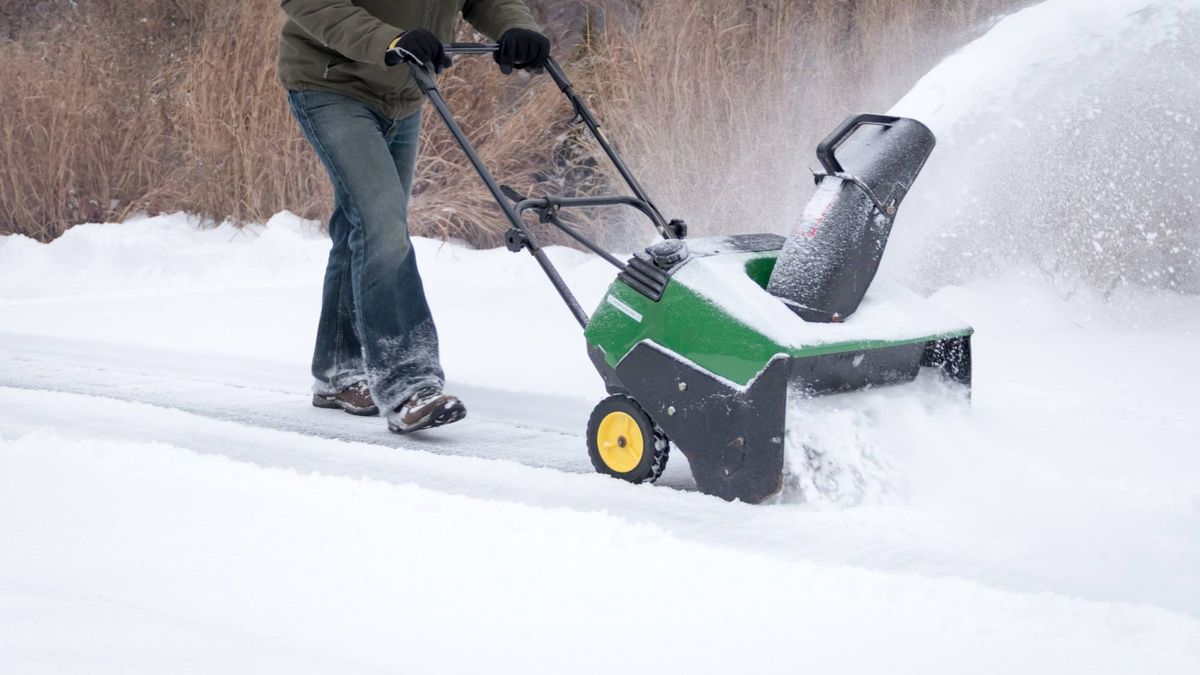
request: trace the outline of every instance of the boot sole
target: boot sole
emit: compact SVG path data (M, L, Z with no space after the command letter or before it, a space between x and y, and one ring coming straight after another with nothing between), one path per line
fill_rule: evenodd
M332 397L318 395L314 395L312 401L312 405L317 408L324 409L339 409L351 415L368 417L378 415L379 411L378 407L374 406L367 408L358 408L342 402Z
M403 427L389 420L388 426L390 431L402 435L443 426L457 422L465 418L467 411L460 401L450 407L440 406L433 411L429 415L418 422L407 427Z

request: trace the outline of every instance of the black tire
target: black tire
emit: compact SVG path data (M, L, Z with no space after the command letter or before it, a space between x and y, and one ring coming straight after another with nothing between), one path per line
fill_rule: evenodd
M652 483L661 477L666 468L670 446L669 439L653 422L649 416L633 399L623 395L614 395L601 401L593 411L587 427L588 455L597 472L618 478L635 484Z

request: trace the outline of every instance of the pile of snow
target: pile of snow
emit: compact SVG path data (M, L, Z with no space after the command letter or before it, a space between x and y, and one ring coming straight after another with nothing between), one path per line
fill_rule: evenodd
M674 275L675 279L718 307L724 313L760 332L777 344L795 348L837 343L876 340L901 340L948 334L969 328L961 319L929 303L909 289L885 279L872 285L857 312L840 323L817 324L806 322L774 296L767 292L746 273L746 263L756 255L752 253L698 258L684 266Z
M1195 158L1200 155L1200 86L1196 85L1195 65L1200 59L1200 4L1192 0L1048 0L1000 20L987 34L944 61L925 76L891 112L921 120L934 129L940 143L900 214L884 269L931 290L1020 265L1034 265L1056 276L1080 278L1104 290L1128 284L1200 293L1200 177Z
M329 244L317 224L283 212L264 225L239 229L229 226L205 227L182 213L121 223L76 226L48 246L20 236L0 236L0 331L70 338L81 335L132 349L167 347L200 355L247 358L270 363L303 364L311 358L321 286ZM414 245L438 326L447 375L458 383L544 393L589 396L603 393L589 361L580 329L538 266L525 255L515 255L503 250L478 251L434 240L414 238ZM567 248L550 247L548 253L588 310L597 305L616 273L606 262ZM546 337L538 364L513 359L514 348L529 342L531 334ZM580 381L592 384L580 394Z
M240 228L227 224L210 226L198 218L182 214L133 219L121 224L85 224L70 229L50 247L19 235L0 237L0 268L7 272L0 277L0 297L9 301L46 297L105 298L132 292L140 296L151 290L163 293L259 289L309 283L324 268L328 246L321 238L317 222L305 221L288 212L281 212L264 224ZM121 236L111 234L119 226Z
M924 372L913 383L858 392L813 398L798 392L791 393L787 414L785 501L798 501L816 505L841 507L865 504L902 504L910 498L909 469L917 458L934 461L947 450L944 443L931 443L931 439L942 439L969 425L964 416L969 414L966 389L930 372Z

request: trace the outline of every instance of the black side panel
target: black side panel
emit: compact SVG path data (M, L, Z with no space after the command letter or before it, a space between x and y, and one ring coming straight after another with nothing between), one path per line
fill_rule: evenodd
M687 458L700 491L726 499L758 504L781 491L785 459L786 408L790 389L810 397L913 381L923 366L940 368L949 378L970 385L970 338L960 338L803 358L776 358L744 392L654 347L639 343L614 370L608 366L600 349L591 348L588 353L611 393L622 393L633 397Z
M616 373L622 385L687 457L698 488L703 492L731 501L738 499L751 503L759 503L778 493L782 487L784 460L784 440L787 394L788 359L780 358L773 362L746 392L740 391L646 344L638 344L617 367Z
M926 344L917 343L909 345L794 359L791 368L791 383L796 390L812 396L857 390L870 386L878 386L907 382L917 378Z
M605 357L603 350L595 346L588 346L588 355L594 366L604 382L607 391L610 395L621 394L628 394L628 392L621 383L615 370L609 366Z
M925 347L921 362L922 366L939 368L946 377L969 388L972 384L972 369L971 336L964 336L944 340L928 342Z

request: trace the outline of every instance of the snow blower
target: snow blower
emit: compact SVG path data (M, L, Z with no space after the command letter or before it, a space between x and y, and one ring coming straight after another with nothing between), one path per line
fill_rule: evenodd
M457 123L431 76L418 64L409 63L414 76L512 225L505 237L508 249L532 254L583 329L589 355L610 394L595 407L587 428L588 453L596 471L636 483L652 482L662 475L672 444L686 456L699 491L726 499L759 504L780 493L785 483L788 397L813 397L911 381L926 367L970 388L971 377L970 326L942 314L909 290L873 282L898 208L934 148L934 134L914 120L874 115L854 115L819 145L817 155L825 171L817 175L818 191L789 237L767 234L688 239L685 222L665 219L627 167L558 63L551 59L546 70L576 111L574 122L586 126L632 192L632 196L528 197L496 182ZM530 212L614 266L619 273L595 311L588 316L523 220ZM565 209L621 207L636 209L652 223L663 240L623 261L560 218ZM477 55L494 53L495 45L456 44L447 46L448 55Z

